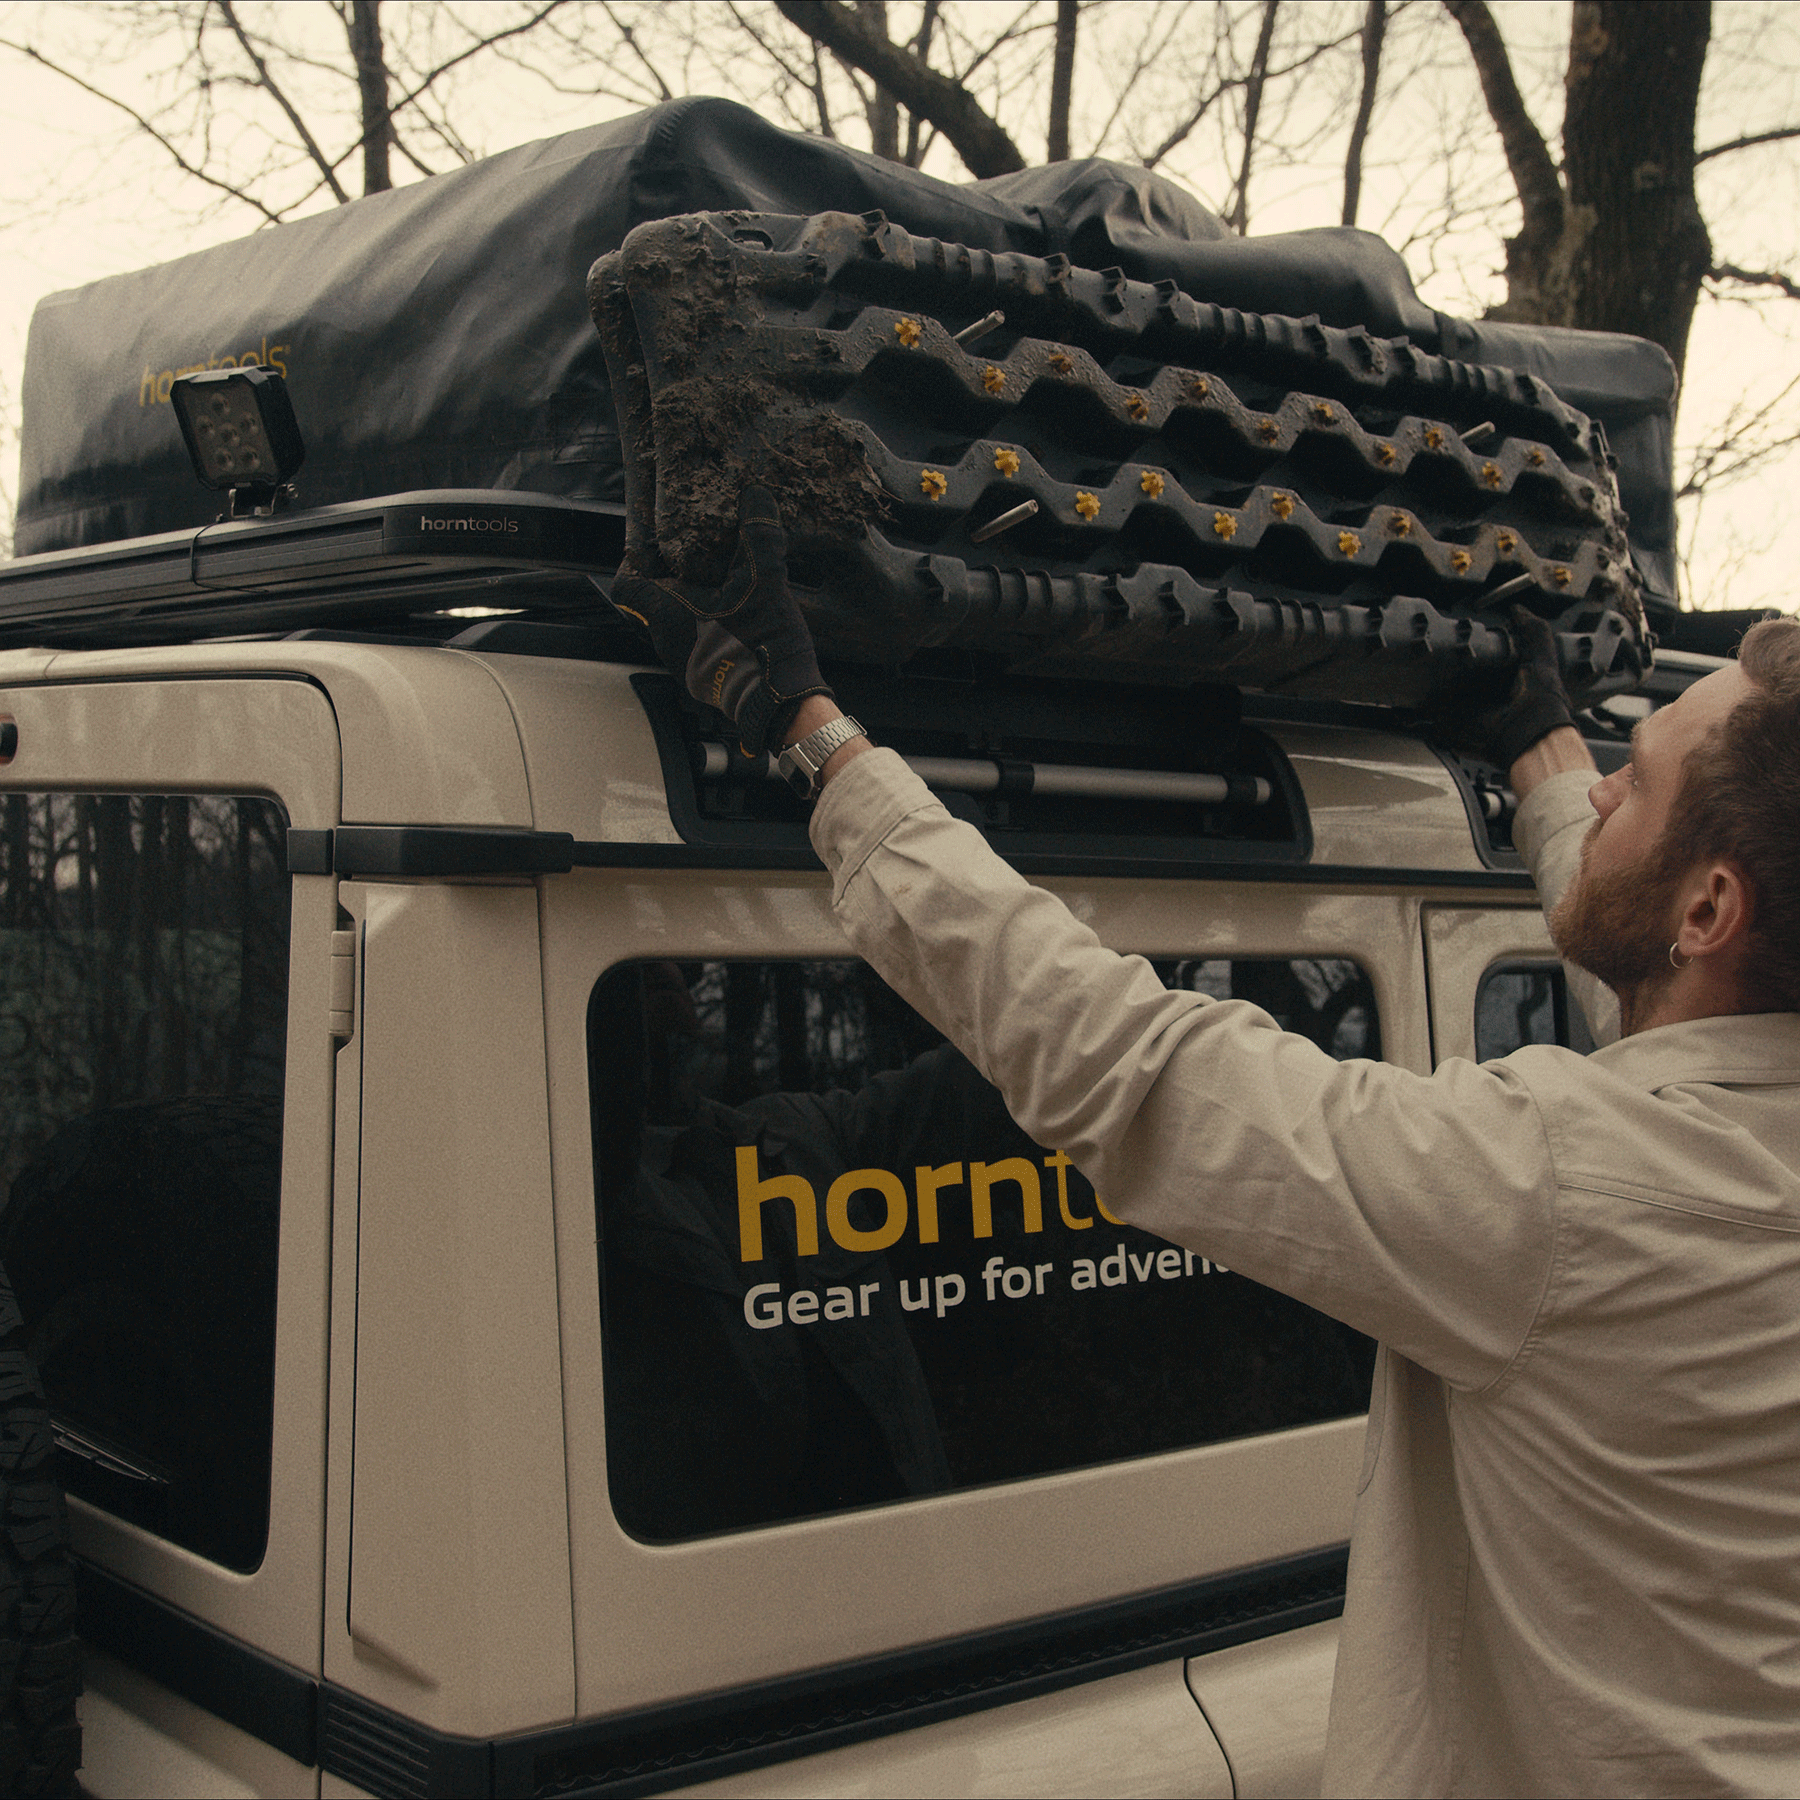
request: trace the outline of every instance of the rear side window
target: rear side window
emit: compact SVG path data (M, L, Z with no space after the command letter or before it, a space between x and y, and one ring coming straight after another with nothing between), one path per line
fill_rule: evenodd
M1478 1062L1502 1057L1528 1044L1558 1044L1588 1055L1595 1047L1580 1007L1572 1002L1562 965L1553 962L1529 963L1502 963L1486 971L1476 996L1476 1049Z
M0 1253L11 1275L46 1389L68 1490L218 1562L246 1571L260 1563L267 1536L290 890L282 858L285 819L275 803L254 797L13 794L0 797Z
M1064 1154L1029 1140L973 1067L859 961L638 962L609 971L590 999L589 1042L605 1333L605 1412L612 1505L624 1528L642 1540L667 1541L1086 1466L1357 1414L1367 1407L1372 1346L1355 1332L1232 1272L1119 1223ZM1159 962L1166 984L1255 1001L1338 1057L1379 1055L1378 1019L1367 977L1345 960Z

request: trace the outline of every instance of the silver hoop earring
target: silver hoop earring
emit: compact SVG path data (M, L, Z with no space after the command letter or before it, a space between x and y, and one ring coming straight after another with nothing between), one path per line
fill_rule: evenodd
M1671 967L1677 972L1681 972L1684 968L1691 965L1693 959L1689 958L1686 964L1676 961L1677 949L1677 943L1671 943L1668 952L1668 956Z

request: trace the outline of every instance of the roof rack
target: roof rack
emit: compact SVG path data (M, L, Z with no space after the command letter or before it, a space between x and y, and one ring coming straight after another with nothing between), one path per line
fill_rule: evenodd
M115 646L277 632L302 627L406 628L422 614L443 617L460 608L503 608L550 615L596 612L595 574L611 574L624 550L623 508L541 495L475 490L425 490L255 520L235 521L96 547L43 554L0 565L0 646Z

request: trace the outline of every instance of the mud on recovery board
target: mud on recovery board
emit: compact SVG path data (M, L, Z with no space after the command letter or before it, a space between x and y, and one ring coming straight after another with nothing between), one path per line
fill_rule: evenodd
M1313 697L1416 707L1515 657L1505 621L1517 602L1554 621L1570 692L1581 705L1637 685L1651 650L1603 430L1532 374L1438 358L1400 339L1208 305L1177 289L1047 258L986 252L907 233L881 215L694 214L641 226L590 271L589 293L622 423L628 507L678 578L716 582L732 552L737 490L753 478L776 491L822 654L893 665L933 646L956 646L1011 672L1181 685L1205 679Z

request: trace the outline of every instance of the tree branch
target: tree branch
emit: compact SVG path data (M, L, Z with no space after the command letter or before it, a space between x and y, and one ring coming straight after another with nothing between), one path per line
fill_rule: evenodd
M103 102L126 114L138 128L166 151L182 172L252 207L271 223L283 222L284 214L272 209L244 189L210 174L187 159L169 138L145 117L125 102L98 88L45 56L31 46L8 39L0 39L0 45L28 58Z
M674 99L674 94L638 42L632 25L619 19L615 13L610 0L602 0L602 11L618 32L622 40L633 53L656 84L661 102L666 102Z
M334 167L314 138L296 109L276 82L239 21L231 0L214 0L222 16L257 73L258 83L276 102L295 130L304 148L322 174L334 197L340 203L346 203L350 197L337 178Z
M1777 271L1748 271L1733 265L1720 263L1707 270L1708 278L1715 280L1731 280L1745 285L1774 287L1791 299L1800 299L1800 283Z
M819 119L819 133L827 139L836 139L830 119L818 43L809 40L812 62L811 74L789 62L780 45L762 31L753 18L743 12L736 0L726 0L733 19L795 85L814 99Z
M1764 132L1742 137L1696 152L1694 158L1696 166L1716 157L1763 144L1800 137L1800 125L1772 129Z
M919 28L911 47L913 55L922 65L928 65L932 40L942 0L924 0ZM921 116L909 109L907 140L904 159L908 167L918 168L921 160Z
M430 70L416 85L391 103L390 114L396 115L405 108L412 105L444 75L464 61L510 38L522 35L532 30L553 12L564 4L566 0L547 0L539 10L521 23L476 39L462 50Z
M835 141L836 135L830 113L821 46L815 39L810 45L812 65L810 89L815 101L821 135L827 140Z
M870 91L864 94L852 68L850 76L862 102L870 131L871 151L889 161L900 161L899 104L892 92L877 80ZM874 36L891 41L887 0L853 0L859 16Z
M1243 151L1232 205L1225 222L1241 235L1247 231L1247 196L1255 143L1255 136L1268 75L1268 65L1279 0L1263 0L1263 15L1246 85Z
M358 82L364 174L363 194L388 191L392 186L388 151L393 138L389 88L389 73L381 34L377 0L354 0L347 26L347 37Z
M1720 427L1720 435L1711 442L1696 447L1687 474L1676 491L1676 500L1699 497L1728 485L1800 443L1800 431L1758 441L1757 430L1782 413L1800 384L1800 376L1795 377L1770 399L1747 413L1742 402L1734 405Z
M1543 136L1530 117L1517 84L1503 40L1485 0L1444 0L1445 7L1462 31L1470 50L1489 113L1498 131L1522 206L1524 235L1553 238L1561 232L1565 202L1557 167Z
M939 128L976 178L986 178L1021 170L1027 165L1014 141L963 86L920 63L905 47L880 38L839 0L776 0L777 11L819 44L887 88L901 104Z
M1386 0L1368 0L1362 36L1362 82L1358 108L1353 124L1346 155L1342 225L1356 225L1360 197L1363 157L1376 99L1387 19Z
M1067 161L1070 155L1070 119L1073 74L1077 40L1078 0L1057 0L1046 154L1047 162Z
M423 177L432 177L438 172L425 164L413 150L395 134L391 141L393 149Z

